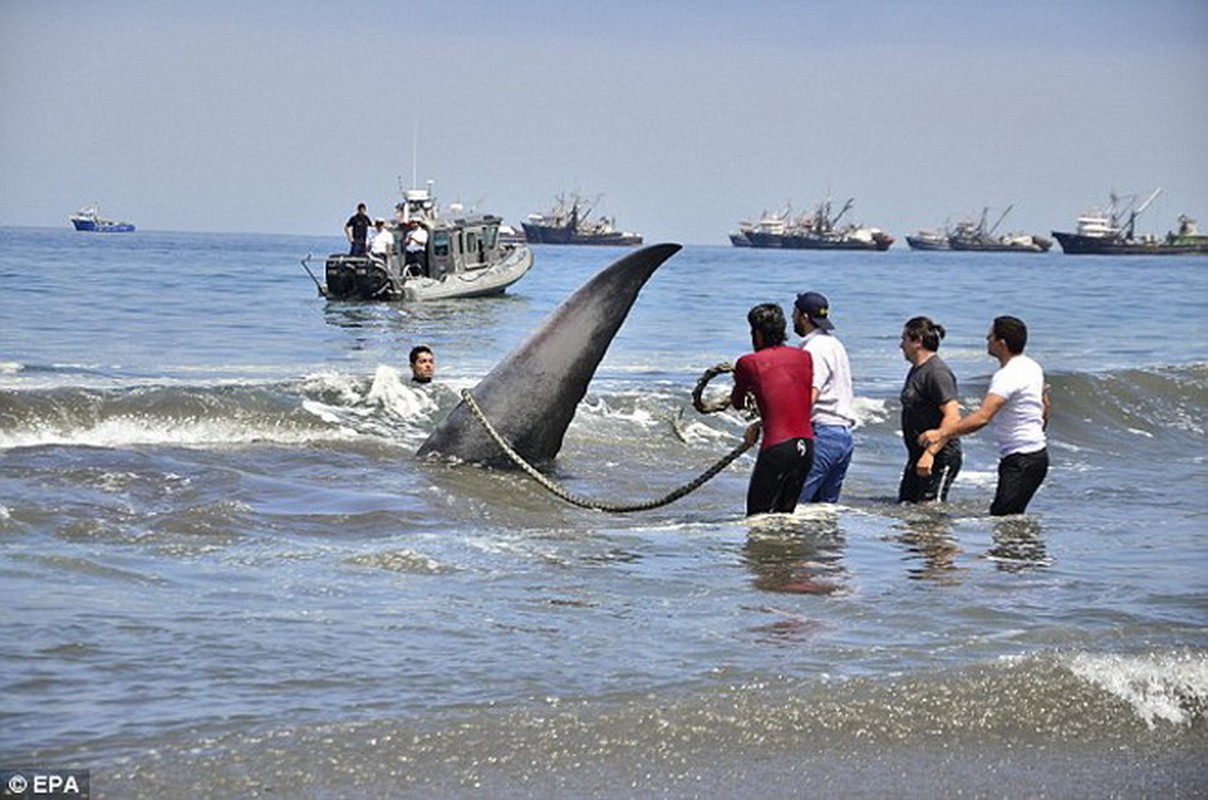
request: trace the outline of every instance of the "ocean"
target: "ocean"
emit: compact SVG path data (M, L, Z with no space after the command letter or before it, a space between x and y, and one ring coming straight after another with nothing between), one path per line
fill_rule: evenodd
M416 460L414 451L460 398L572 291L625 250L539 246L533 271L500 298L393 305L325 302L298 261L344 249L341 237L142 232L104 236L57 229L0 228L0 697L0 769L89 770L93 798L273 797L1208 797L1208 504L1204 410L1208 405L1208 260L973 253L834 253L689 246L654 273L606 356L570 428L552 476L576 494L616 503L653 499L691 480L736 445L746 421L732 414L698 415L689 396L702 371L749 351L746 310L808 289L825 293L854 368L860 423L842 503L748 520L743 515L750 454L680 501L646 513L608 514L569 506L520 473ZM893 502L905 454L898 430L898 394L908 367L896 345L904 320L927 314L948 329L940 353L956 372L967 409L976 407L996 366L983 341L992 317L1012 313L1029 324L1028 352L1045 367L1053 402L1049 477L1024 516L989 518L997 457L988 431L964 439L965 464L946 505L906 508ZM408 383L407 351L418 343L437 352L437 381L424 388Z

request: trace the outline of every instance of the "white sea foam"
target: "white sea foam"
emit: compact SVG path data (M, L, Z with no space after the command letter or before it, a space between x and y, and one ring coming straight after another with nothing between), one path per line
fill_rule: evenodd
M684 442L691 444L706 444L711 445L722 440L731 441L734 436L734 431L727 431L712 427L699 420L686 420L682 419L675 419L672 423L677 434Z
M1073 673L1128 703L1139 717L1152 729L1159 720L1178 725L1189 725L1197 713L1202 714L1208 699L1208 653L1195 653L1139 656L1078 654L1071 659L1068 666Z
M0 451L27 447L48 446L119 447L165 445L200 447L271 442L285 444L304 444L335 439L345 439L355 434L349 428L322 431L285 429L269 424L262 427L250 427L245 421L196 419L187 421L149 419L133 417L115 417L87 427L75 428L56 428L44 425L39 428L0 433Z
M405 383L397 369L386 365L379 365L369 388L364 397L364 402L381 409L395 416L406 419L429 415L438 407L430 392Z
M345 435L368 434L409 441L427 433L440 409L438 398L447 395L447 390L453 388L447 381L426 386L415 385L394 367L382 364L377 367L373 376L368 382L361 378L338 373L319 373L307 377L303 383L303 392L311 396L302 403L302 408L328 425L335 426Z
M856 416L855 429L866 425L870 425L885 421L889 415L889 407L888 400L858 396L854 398L853 409Z
M659 423L658 419L648 410L639 406L635 406L628 410L613 408L606 399L600 397L593 402L584 400L582 407L586 414L610 420L616 420L634 423L647 428L651 427Z

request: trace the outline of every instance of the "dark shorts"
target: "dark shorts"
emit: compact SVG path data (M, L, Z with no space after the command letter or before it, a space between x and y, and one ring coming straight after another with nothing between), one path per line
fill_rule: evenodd
M1046 477L1049 466L1049 457L1046 449L1031 453L1017 453L1005 457L999 462L996 494L990 509L991 515L998 516L1024 513L1028 504Z
M812 464L814 444L812 439L794 438L779 443L759 452L751 477L747 497L747 516L762 513L790 513L794 510Z
M948 492L962 465L962 452L958 442L950 441L935 457L931 474L926 477L919 476L915 470L917 459L911 459L904 469L899 487L898 502L916 503L947 500Z

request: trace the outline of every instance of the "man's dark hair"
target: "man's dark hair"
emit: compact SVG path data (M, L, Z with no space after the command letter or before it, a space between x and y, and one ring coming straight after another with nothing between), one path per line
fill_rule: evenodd
M1013 316L999 316L994 319L992 329L993 335L1006 343L1008 351L1014 356L1023 352L1027 342L1027 327L1023 321Z
M414 365L421 354L425 353L432 354L433 351L426 345L417 345L411 349L409 358L410 364Z
M748 320L752 333L757 331L761 334L764 345L768 347L782 345L786 340L786 320L780 306L773 303L765 303L753 307L748 314Z
M919 340L925 349L933 352L938 351L940 344L946 333L943 326L934 322L926 316L918 316L906 321L904 328L905 333L911 340Z

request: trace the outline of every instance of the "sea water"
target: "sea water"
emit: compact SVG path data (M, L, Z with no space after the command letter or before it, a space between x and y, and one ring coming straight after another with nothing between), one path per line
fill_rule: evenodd
M341 250L341 238L153 232L115 235L0 228L0 697L0 766L91 769L93 797L274 796L278 797L1197 796L1208 794L1208 544L1205 457L1207 259L960 253L809 253L689 246L659 269L642 292L579 408L551 476L576 494L616 503L647 501L692 480L735 445L746 422L734 413L700 416L689 396L703 370L750 350L745 311L808 290L824 292L853 364L860 421L842 503L749 520L742 517L750 454L678 503L634 515L605 514L569 506L520 473L415 460L414 450L457 401L572 291L625 250L538 246L533 271L501 297L414 305L323 301L299 259ZM966 409L976 407L996 366L983 341L992 317L1012 313L1029 324L1028 352L1045 367L1052 397L1051 473L1025 516L989 518L997 458L988 432L965 439L965 465L946 505L906 508L893 502L905 454L898 430L898 394L908 366L896 346L903 321L924 313L948 328L940 352L957 374ZM422 342L437 352L437 380L427 387L409 383L407 350Z

